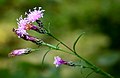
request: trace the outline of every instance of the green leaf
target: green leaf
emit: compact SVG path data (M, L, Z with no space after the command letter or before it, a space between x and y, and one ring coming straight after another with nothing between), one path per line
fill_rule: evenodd
M76 51L76 45L78 41L85 33L86 32L82 32L78 37L74 43L73 48L74 51Z
M47 51L46 52L43 57L42 61L42 65L43 65L45 58L48 53L48 51L49 53L51 49L50 49Z

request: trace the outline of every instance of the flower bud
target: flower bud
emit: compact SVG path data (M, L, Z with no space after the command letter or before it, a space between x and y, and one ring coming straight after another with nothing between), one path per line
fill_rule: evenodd
M31 49L29 48L25 48L27 49L20 49L14 50L10 53L7 55L10 57L19 56L24 54L28 54L31 53Z

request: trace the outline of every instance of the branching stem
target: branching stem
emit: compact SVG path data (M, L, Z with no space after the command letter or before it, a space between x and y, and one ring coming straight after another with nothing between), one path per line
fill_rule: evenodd
M77 53L75 50L73 50L63 42L58 39L50 33L47 33L49 36L53 38L59 42L64 46L70 50L72 52L68 52L59 48L60 47L53 46L49 44L44 44L44 45L52 48L53 49L65 52L76 56L80 59L81 59L86 62L87 65L91 67L89 68L95 71L94 72L98 73L107 77L108 78L115 78L109 74L106 72L105 72L93 64L89 62L85 59L79 55Z

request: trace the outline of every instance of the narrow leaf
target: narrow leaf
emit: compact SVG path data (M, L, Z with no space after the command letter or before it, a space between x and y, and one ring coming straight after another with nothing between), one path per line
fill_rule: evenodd
M74 51L76 51L76 45L79 39L83 36L85 32L82 32L78 37L74 43L73 48Z
M42 65L43 65L45 58L48 53L48 51L49 53L51 49L50 49L47 51L46 52L43 57L42 61Z
M84 78L88 78L92 73L93 75L94 71L92 71Z
M50 33L51 32L50 29L50 22L48 25L48 32Z

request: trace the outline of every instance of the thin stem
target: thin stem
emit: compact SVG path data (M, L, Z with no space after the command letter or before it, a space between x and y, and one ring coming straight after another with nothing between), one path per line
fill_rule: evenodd
M75 55L80 59L81 59L87 63L87 64L91 66L91 69L95 71L97 73L99 73L109 78L113 78L111 75L105 72L93 64L89 62L85 59L79 55L78 55L76 51L73 50L64 43L52 35L51 33L47 33L47 34L59 42L67 48L72 52L72 56L73 55ZM59 49L55 49L55 50L59 50L65 52L67 51L64 51L64 50L57 48ZM70 52L68 52L66 53L70 53L71 54ZM54 49L54 48L53 47L53 49Z
M47 33L47 34L59 42L71 51L74 52L73 50L64 43L62 42L51 34L52 33Z
M79 55L75 52L74 52L77 57L85 61L85 62L92 67L89 68L93 70L97 73L99 73L109 78L113 78L111 75L105 72L93 64L89 62L85 59Z
M73 65L76 66L80 66L82 68L89 68L91 67L87 67L82 65Z
M52 49L61 51L62 52L68 53L74 55L76 55L74 53L66 51L62 49L57 46L52 45L44 42L41 43L43 44L41 45L46 46Z
M74 53L70 52L64 50L59 48L59 51L64 51L62 52L68 53L74 55L76 55Z
M86 62L88 64L92 66L94 66L92 64L88 62L88 61L77 54L76 51L73 50L64 43L55 37L50 33L47 33L47 34L59 42L67 48L75 54L73 55L75 55L79 58L80 58ZM62 51L61 48L60 50Z

